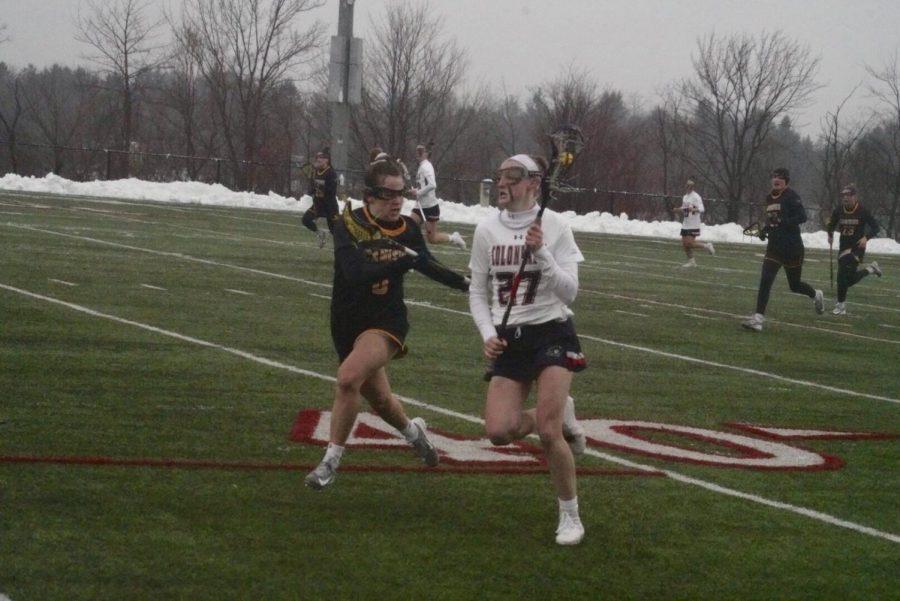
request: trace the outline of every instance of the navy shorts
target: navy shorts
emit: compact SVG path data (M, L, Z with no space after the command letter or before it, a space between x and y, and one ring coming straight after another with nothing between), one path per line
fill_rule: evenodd
M427 221L432 222L436 222L440 220L440 208L437 204L431 207L421 209L424 214ZM418 206L414 212L419 213Z
M777 263L786 268L794 268L801 267L804 261L805 250L802 245L778 246L771 245L767 247L764 259Z
M699 237L700 233L700 229L698 228L696 229L681 229L680 233L681 237L689 236L694 237Z
M341 364L347 358L352 351L356 341L365 331L373 331L383 335L397 345L398 351L393 358L401 358L406 355L408 349L405 344L405 339L408 333L409 325L405 318L387 316L382 319L373 320L363 324L345 316L341 318L335 318L332 314L331 331L333 343Z
M580 372L588 366L582 352L572 319L564 321L553 321L534 325L510 326L503 330L498 330L498 335L507 341L507 347L494 364L492 375L508 378L520 382L530 382L535 380L543 369L550 366L561 366L572 372Z

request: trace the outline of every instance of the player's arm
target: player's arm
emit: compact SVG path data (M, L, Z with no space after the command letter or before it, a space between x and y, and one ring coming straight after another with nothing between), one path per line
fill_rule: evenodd
M337 201L337 175L333 168L328 170L325 180L324 195L326 201L336 203Z
M785 225L799 225L807 221L807 215L803 206L798 197L786 198L782 203L781 219L780 224Z
M452 270L438 261L430 252L425 242L420 228L409 228L414 237L410 246L419 256L415 262L413 268L424 275L437 282L452 288L465 292L469 291L469 278Z
M334 230L335 258L347 280L353 284L363 284L377 281L395 275L403 273L414 266L415 259L407 255L402 251L396 248L379 247L375 244L368 247L353 240L342 223L337 220ZM373 260L377 257L382 260Z

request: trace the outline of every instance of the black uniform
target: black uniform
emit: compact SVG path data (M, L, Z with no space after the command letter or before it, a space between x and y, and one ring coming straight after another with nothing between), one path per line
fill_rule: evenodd
M791 291L814 298L815 290L801 279L804 256L804 248L800 232L800 225L808 219L802 204L800 197L793 189L788 187L779 192L770 192L765 199L766 223L761 234L769 239L763 263L756 312L764 315L768 301L770 290L779 269L784 267Z
M330 231L334 232L334 223L338 214L337 191L337 177L333 168L329 165L323 170L315 170L309 182L308 194L312 197L313 204L305 213L302 219L302 223L313 232L317 231L315 220L320 217L325 218Z
M443 268L439 269L434 266L434 260L427 248L420 229L412 219L403 215L398 222L390 224L377 222L383 235L417 252L420 256L413 258L400 251L353 240L341 218L336 221L334 231L335 261L331 308L331 329L334 345L341 362L349 355L357 338L366 330L377 330L394 340L400 349L399 357L406 353L404 341L409 329L406 306L403 300L403 281L405 272L414 269L443 284L462 291L468 291L468 283L462 275ZM363 206L354 212L360 220L375 223Z
M857 202L853 209L848 211L842 205L834 210L825 228L831 236L836 228L840 232L837 282L838 282L837 302L844 302L849 288L857 283L869 274L869 270L857 270L865 255L865 249L857 246L860 240L864 237L870 239L876 236L880 228L878 223L867 209L863 207Z

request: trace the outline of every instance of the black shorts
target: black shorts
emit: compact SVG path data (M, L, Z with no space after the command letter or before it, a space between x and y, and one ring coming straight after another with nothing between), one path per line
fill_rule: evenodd
M561 366L573 372L581 372L587 365L571 318L563 322L553 321L535 325L511 326L497 332L499 336L507 341L508 346L494 363L493 374L521 382L530 382L536 379L544 368L551 366Z
M334 346L339 358L339 363L343 362L352 351L356 341L365 331L375 331L390 339L399 349L393 358L401 358L406 355L408 350L405 344L405 339L408 333L409 325L405 318L403 319L387 316L362 323L345 316L337 317L332 313L331 326L331 333Z
M424 214L427 221L432 222L436 222L440 220L440 208L437 204L433 206L426 208L421 208L422 213ZM419 212L417 208L415 212L417 213Z
M700 233L700 229L698 228L696 229L681 229L680 233L681 237L689 236L694 237L699 237Z
M859 264L863 261L865 254L865 248L854 247L840 252L838 256L838 265L847 269L847 268L855 270Z
M769 246L766 251L764 260L773 261L786 268L793 268L802 266L805 252L803 246L789 246L785 247Z

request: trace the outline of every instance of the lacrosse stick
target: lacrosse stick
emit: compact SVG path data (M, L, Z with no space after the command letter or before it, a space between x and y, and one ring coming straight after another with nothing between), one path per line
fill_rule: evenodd
M570 168L574 162L577 155L584 145L584 137L579 127L572 125L567 125L559 128L549 136L551 145L551 162L548 174L543 175L541 179L541 198L536 221L540 220L545 210L554 196L559 190L559 180ZM504 330L507 325L512 308L516 301L517 292L530 257L530 251L527 245L522 254L522 260L518 270L512 281L508 296L507 303L498 331ZM489 382L493 375L493 361L482 378Z

